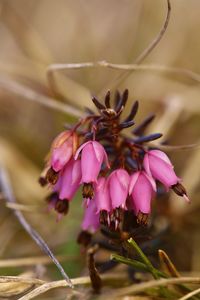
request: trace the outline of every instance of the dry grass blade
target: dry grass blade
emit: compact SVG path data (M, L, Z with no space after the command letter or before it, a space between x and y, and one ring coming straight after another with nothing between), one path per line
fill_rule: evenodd
M17 300L27 300L32 299L52 289L56 288L65 287L67 286L66 281L62 280L58 281L57 281L46 283L36 288L29 293L22 297ZM122 273L120 274L105 274L101 276L102 282L105 284L111 282L119 281L122 282L123 280L127 280L127 275ZM76 278L71 280L74 286L81 285L90 285L91 281L89 276L85 277Z
M166 0L167 2L167 12L166 17L164 21L164 23L159 32L156 36L151 42L140 55L136 58L135 63L135 65L137 65L141 63L153 50L159 43L162 38L164 35L169 23L171 11L171 5L170 0ZM110 83L109 82L110 88L112 88L117 85L118 85L130 75L133 70L130 70L129 68L128 72L126 71L122 73L117 77Z
M50 257L59 270L63 277L67 282L70 287L73 287L71 281L68 276L65 272L63 268L58 261L45 242L41 237L29 224L25 219L21 212L17 210L14 211L14 212L18 220L23 227L32 238L38 245L41 249L43 251ZM8 175L7 176L6 170L1 167L0 170L0 185L6 201L12 203L16 203L14 195L11 186Z
M164 35L169 23L171 11L171 5L170 0L167 0L167 12L165 20L163 25L160 31L156 37L153 40L150 44L139 56L135 61L135 64L138 64L142 62L152 51L158 44Z
M180 298L178 299L181 300L186 300L200 293L200 288L199 288L195 290Z
M116 298L120 296L126 296L124 295L134 294L142 292L144 292L146 289L153 288L161 286L174 285L182 283L189 283L196 284L200 284L200 277L179 277L181 278L176 278L164 279L154 280L147 282L134 285L133 285L129 287L118 289L118 290L114 292L109 294L110 298ZM106 294L102 297L100 297L100 300L101 300L105 299Z
M1 276L0 279L0 299L9 298L15 297L25 293L29 291L37 285L43 283L43 281L35 279L29 278L27 277L31 275L29 274L23 274L17 277L9 276L11 277Z
M8 77L0 76L0 89L1 89L8 92L20 97L24 98L27 100L38 103L51 109L56 110L60 112L69 114L76 117L82 117L84 113L80 110L76 108L74 108L70 105L65 104L61 103L50 97L41 94L32 89L21 84L13 80Z
M157 147L161 150L168 151L175 151L190 150L200 148L200 143L197 143L185 145L163 145L152 143L152 146Z
M48 258L50 257L44 256L39 256L37 257L26 257L20 258L6 259L0 260L0 268L9 267L14 267L31 266L39 264L45 265L43 264L51 264L52 262L53 261ZM63 256L58 256L59 261L63 261L68 259L71 261L77 257L69 256L65 256L61 255Z
M180 68L172 67L164 65L150 64L143 65L131 64L116 64L109 62L105 60L101 60L103 61L91 62L76 63L62 64L52 64L48 67L47 72L47 77L50 84L52 83L53 73L56 71L75 69L89 68L100 67L108 68L117 70L134 71L144 71L159 72L168 74L172 75L173 74L185 77L198 83L200 83L200 74L196 73L191 70L184 68Z
M32 213L33 212L41 212L41 209L40 211L39 207L32 205L28 205L13 203L7 203L6 206L11 209L14 210L18 210Z
M172 262L169 257L166 253L166 252L162 250L158 250L159 257L161 265L163 269L163 271L167 273L173 277L180 277L180 275L176 268Z
M25 283L34 284L40 284L40 285L45 283L45 282L39 279L33 278L29 278L21 276L22 277L18 276L0 276L0 283L17 282Z

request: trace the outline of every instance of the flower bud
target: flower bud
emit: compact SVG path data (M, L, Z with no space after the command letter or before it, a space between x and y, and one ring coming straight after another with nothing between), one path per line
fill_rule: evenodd
M69 131L64 131L57 136L53 142L51 147L50 164L54 171L59 172L66 164L71 158L74 152L77 149L78 141L77 133Z

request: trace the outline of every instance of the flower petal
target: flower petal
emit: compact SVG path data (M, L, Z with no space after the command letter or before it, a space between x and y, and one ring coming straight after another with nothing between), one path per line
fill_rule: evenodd
M143 175L147 178L152 186L152 188L154 191L155 193L157 190L156 183L154 179L152 179L154 178L150 176L145 172L143 170Z
M148 152L150 156L151 155L152 155L158 158L159 158L164 161L168 164L172 166L173 166L170 160L167 155L163 152L159 150L151 150Z
M74 158L76 161L78 157L83 148L88 144L92 142L90 141L87 142L81 145L78 149L75 154Z
M138 172L133 173L130 178L129 190L129 194L130 196L136 183L140 174L139 170Z

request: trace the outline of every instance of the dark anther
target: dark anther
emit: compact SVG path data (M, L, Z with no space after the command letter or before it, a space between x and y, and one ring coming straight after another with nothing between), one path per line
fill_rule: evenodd
M132 131L133 134L139 136L143 135L148 125L154 120L155 116L153 113L152 115L148 116L145 120Z
M58 213L66 215L68 212L69 208L69 204L68 200L60 200L60 199L56 202L55 207L55 209Z
M51 184L55 185L58 179L58 172L54 171L53 168L49 168L48 172L47 170L46 178L47 182Z
M110 108L110 91L108 91L105 97L105 104L106 108Z
M139 143L149 142L160 138L161 136L162 138L162 134L160 133L154 133L156 134L151 134L147 136L142 136L136 139L134 139L134 143L140 144Z
M40 176L38 180L39 183L43 188L46 184L47 185L48 182L47 181L45 177L41 176Z
M81 231L78 236L77 239L77 243L83 245L85 247L87 247L91 242L92 237L91 233L90 233L87 231Z
M137 113L139 105L139 102L137 101L136 100L132 107L130 114L128 116L124 121L125 122L131 121L133 118L134 120L134 118Z
M141 225L146 226L148 223L148 216L150 215L140 212L139 212L137 216L137 223Z
M82 191L83 198L88 199L93 199L94 195L94 188L92 183L84 183Z
M185 198L189 203L189 200L187 196L187 192L185 188L181 183L177 183L177 184L171 186L173 187L171 187L176 194L180 196L185 197Z
M96 97L92 97L92 100L96 107L100 110L106 109L106 107L100 103L98 99Z
M53 192L47 196L45 200L47 201L47 203L55 202L55 203L59 200L59 196L57 192Z
M107 226L111 225L110 224L110 217L107 211L103 210L100 212L100 219L99 217L100 224Z

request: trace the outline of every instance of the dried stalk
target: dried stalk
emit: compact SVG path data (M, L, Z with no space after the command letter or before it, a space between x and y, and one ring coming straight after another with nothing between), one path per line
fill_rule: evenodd
M52 289L61 287L65 287L67 286L66 281L62 280L58 281L57 281L46 283L36 288L29 293L22 297L17 300L27 300L32 299ZM127 280L127 275L122 273L118 274L103 274L101 277L102 281L104 284L114 280L114 281L119 280L120 282L123 280ZM89 276L85 277L76 278L71 280L74 286L81 285L90 285L91 281Z
M43 251L50 257L59 270L63 277L66 281L70 287L73 287L72 283L68 276L65 272L63 268L58 261L54 255L51 251L46 243L41 237L30 225L26 220L23 215L19 210L14 210L14 212L18 220L23 227L32 238L38 245L41 249ZM13 192L11 186L8 175L5 169L1 167L0 170L0 183L3 194L6 201L10 203L16 203L15 197Z
M40 104L48 108L77 117L82 117L84 113L80 110L71 106L71 105L64 104L60 102L55 100L55 99L48 96L43 95L30 88L23 85L13 80L8 77L0 76L0 89L5 91L10 92L15 95L20 97L19 99L21 100L21 97L26 99L27 100Z
M199 288L195 290L180 298L177 300L185 300L190 298L200 293L200 288Z
M36 257L28 257L20 258L6 259L0 260L0 268L17 267L27 266L31 266L40 264L44 265L45 264L51 264L52 262L53 261L48 258L50 257L44 256L40 256ZM75 259L77 257L62 255L63 256L58 256L59 261L63 261L69 259L70 261Z
M158 287L162 286L173 285L184 283L200 284L200 277L182 277L178 278L174 278L164 279L154 280L147 282L134 285L133 285L129 287L118 289L116 292L110 293L109 294L110 299L113 298L127 295L132 294L143 292L147 289ZM105 299L106 295L104 293L104 296L99 298L99 300L101 300Z
M51 85L53 78L53 73L56 71L64 70L77 69L88 68L101 67L113 69L117 70L136 71L149 71L160 72L164 73L181 75L185 77L200 83L200 75L190 70L185 68L181 68L171 67L163 65L151 64L140 65L134 64L116 64L102 60L103 61L89 62L78 63L60 64L51 64L47 69L47 78L50 85Z

